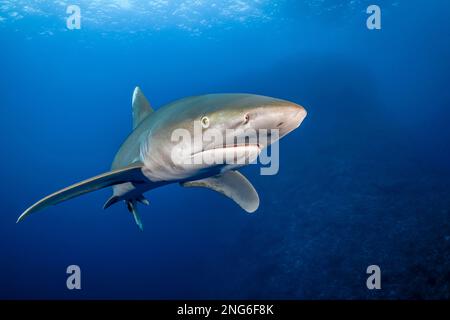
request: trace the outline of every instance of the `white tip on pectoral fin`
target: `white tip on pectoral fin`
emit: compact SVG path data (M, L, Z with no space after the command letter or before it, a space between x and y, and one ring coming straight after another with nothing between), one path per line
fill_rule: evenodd
M199 180L185 182L180 184L185 187L202 187L211 189L224 195L235 201L238 205L246 211L251 213L257 210L259 206L259 197L255 189L252 185L243 175L236 171L226 171L228 172L211 177Z

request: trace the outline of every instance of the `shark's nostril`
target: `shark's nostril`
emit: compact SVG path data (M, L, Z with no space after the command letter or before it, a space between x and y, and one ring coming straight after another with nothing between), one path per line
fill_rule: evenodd
M285 122L281 122L277 124L277 127L281 127L284 123Z

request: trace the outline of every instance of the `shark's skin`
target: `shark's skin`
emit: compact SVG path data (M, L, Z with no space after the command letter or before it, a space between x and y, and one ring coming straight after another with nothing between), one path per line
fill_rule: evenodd
M133 96L134 129L124 142L115 156L110 172L87 180L57 192L41 200L29 208L19 217L18 222L32 212L88 192L108 186L113 186L113 196L105 203L105 208L121 200L125 201L141 229L143 228L136 210L137 202L149 204L143 196L143 192L171 183L179 183L185 186L204 186L227 195L249 212L255 211L259 204L259 199L255 190L245 178L235 171L240 165L233 164L209 165L204 163L198 164L180 164L173 161L173 152L180 147L179 141L174 141L172 135L175 129L187 129L194 140L199 133L203 135L209 130L219 130L225 137L228 129L235 129L234 134L235 138L249 129L260 130L278 129L280 138L298 127L306 116L306 110L300 105L287 101L264 96L248 94L214 94L190 97L178 100L153 111L140 89L136 87ZM189 152L190 157L200 155L205 152L224 153L230 152L237 148L241 148L247 158L256 157L266 146L259 139L257 144L235 146L208 142L203 142L194 146ZM194 130L194 121L204 121L206 117L208 125L199 132Z

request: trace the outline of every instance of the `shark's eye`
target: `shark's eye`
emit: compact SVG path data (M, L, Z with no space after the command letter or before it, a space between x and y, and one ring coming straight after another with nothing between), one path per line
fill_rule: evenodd
M244 124L247 124L248 123L250 118L249 114L245 114L244 119Z
M210 123L209 118L205 116L201 118L201 123L203 128L205 129L209 127Z

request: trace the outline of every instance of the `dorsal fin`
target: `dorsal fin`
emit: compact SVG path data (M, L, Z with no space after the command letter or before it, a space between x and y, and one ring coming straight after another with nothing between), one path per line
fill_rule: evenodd
M153 112L153 110L150 105L148 101L139 87L136 87L133 93L132 102L133 124L133 129L134 129L139 125L142 120L146 118L149 114Z

